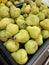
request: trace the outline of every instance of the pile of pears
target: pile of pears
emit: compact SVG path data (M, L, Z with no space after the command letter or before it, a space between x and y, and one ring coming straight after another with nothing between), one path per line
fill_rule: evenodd
M36 0L34 3L32 0L28 0L29 3L28 4L24 3L22 7L23 8L18 8L13 5L12 2L19 1L17 0L8 0L10 1L4 0L0 0L1 1L2 1L0 4L0 39L3 43L4 47L6 47L6 48L10 53L12 57L16 62L17 63L21 65L25 64L28 60L29 59L28 55L35 54L35 53L38 49L38 47L44 44L43 40L45 39L45 40L49 38L49 8L45 5L41 3L41 0ZM18 0L21 1L25 1L23 0ZM10 8L7 7L10 6ZM4 3L7 2L9 3Z
M27 2L24 0L0 0L1 3L3 3L7 5L11 5L12 3L16 5L17 4L18 4L22 2Z

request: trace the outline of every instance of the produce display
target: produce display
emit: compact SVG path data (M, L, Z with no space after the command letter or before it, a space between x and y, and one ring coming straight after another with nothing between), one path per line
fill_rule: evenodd
M24 2L24 0L0 0L0 41L2 41L4 46L9 52L12 57L16 62L16 63L20 65L24 65L29 59L29 54L31 56L32 55L36 53L36 52L39 48L38 47L42 45L43 43L44 45L44 40L48 39L49 37L49 8L45 5L41 3L41 0L36 0L34 3L32 0L28 0L28 4L24 3L22 6L21 8L15 6L13 3L15 3L15 4L23 1ZM9 6L11 7L8 7Z
M0 0L0 2L1 2L7 5L9 4L10 6L12 3L17 4L18 4L22 2L25 2L25 0Z

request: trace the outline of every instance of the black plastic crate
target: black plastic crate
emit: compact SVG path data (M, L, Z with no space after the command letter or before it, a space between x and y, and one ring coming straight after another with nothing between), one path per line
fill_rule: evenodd
M15 62L9 53L4 46L2 45L2 43L0 42L0 54L2 54L0 55L1 58L1 55L2 55L3 58L4 58L4 60L2 58L1 60L3 64L4 62L8 63L8 65L19 65ZM46 47L49 46L49 39L48 38L35 54L31 56L30 60L25 65L32 65L35 61L42 53L45 50ZM47 57L49 56L49 52L46 50L46 53L44 55L46 55L46 56L43 56L43 58L40 58L40 59L39 61L38 64L35 65L39 65L39 64L42 65L42 63L45 61L46 58ZM48 47L49 50L49 47ZM7 64L4 64L7 65ZM43 59L43 60L42 60ZM2 60L3 60L3 61ZM42 61L42 62L41 62ZM40 62L41 62L41 63Z

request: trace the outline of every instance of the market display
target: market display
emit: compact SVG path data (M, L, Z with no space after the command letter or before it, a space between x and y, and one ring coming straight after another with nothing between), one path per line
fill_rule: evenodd
M44 41L42 40L45 40L49 38L49 8L45 5L41 3L41 0L36 0L34 3L32 0L28 0L28 4L24 3L21 8L15 6L14 4L21 2L24 2L24 0L0 0L0 39L3 43L4 47L8 50L12 57L17 63L21 65L25 64L28 60L29 59L29 55L33 54L31 55L35 54L38 49L38 47L42 45L43 43L44 45Z

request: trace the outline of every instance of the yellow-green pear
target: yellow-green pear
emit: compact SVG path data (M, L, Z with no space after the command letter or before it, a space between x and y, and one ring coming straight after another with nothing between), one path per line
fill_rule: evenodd
M25 49L19 49L18 51L11 54L11 55L16 62L21 65L26 63L28 59L27 53Z
M38 46L36 42L37 41L31 40L30 40L25 44L25 48L28 54L33 54L38 50Z

